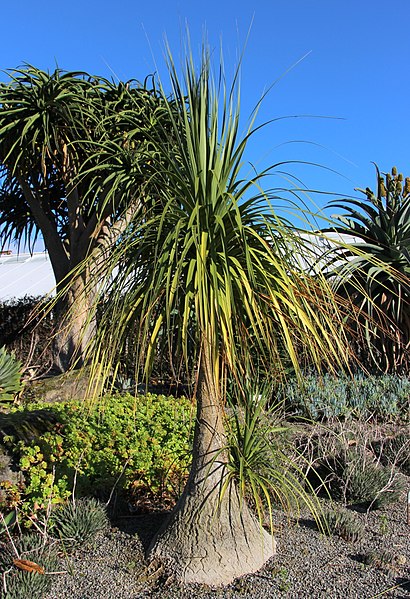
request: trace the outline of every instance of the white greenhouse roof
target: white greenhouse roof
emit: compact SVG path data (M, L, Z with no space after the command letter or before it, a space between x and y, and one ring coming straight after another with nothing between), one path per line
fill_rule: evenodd
M50 293L54 294L56 284L50 260L47 252L37 252L32 254L12 252L0 252L0 301L21 298L25 296L43 296ZM320 268L320 257L323 252L342 243L360 241L352 236L333 233L326 233L326 239L307 233L301 236L306 242L310 242L312 254L296 255L295 259L302 268L309 269L317 261L316 268Z
M27 254L19 253L0 253L0 301L21 298L25 296L43 296L53 291L55 287L55 280L49 256L45 251L40 253Z

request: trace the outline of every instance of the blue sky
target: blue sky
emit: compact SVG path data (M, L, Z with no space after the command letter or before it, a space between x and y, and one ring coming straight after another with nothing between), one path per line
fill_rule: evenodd
M410 39L407 28L410 18L410 0L355 0L209 0L205 2L182 0L158 0L154 2L90 0L60 2L21 0L2 5L2 33L0 41L0 71L28 62L44 69L53 69L56 63L65 70L84 70L98 75L142 79L156 70L165 82L164 53L164 37L168 40L175 57L180 57L186 23L189 28L193 50L199 49L205 32L218 60L221 40L227 74L232 73L248 36L242 67L242 116L247 117L264 91L276 81L261 107L258 122L291 115L313 115L308 117L279 120L263 130L251 143L247 157L259 167L288 160L315 162L327 168L300 167L295 164L284 168L302 179L307 188L331 192L329 196L314 196L321 206L337 194L354 194L354 187L375 186L373 160L385 171L395 164L406 175L410 175L409 145L410 133L408 65L410 61ZM270 184L275 187L288 187L292 183L277 171ZM2 71L0 78L6 81L7 75ZM325 169L334 169L338 175Z

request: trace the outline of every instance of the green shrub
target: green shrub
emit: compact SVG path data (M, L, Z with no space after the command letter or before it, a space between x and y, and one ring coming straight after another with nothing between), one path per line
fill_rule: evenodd
M295 380L290 380L278 393L278 399L283 399L288 413L297 416L311 419L317 421L323 419L354 417L366 419L371 418L383 420L396 419L401 419L406 422L410 420L410 380L393 375L369 376L358 375L351 377L341 374L336 377L325 375L321 377L314 375L306 375L303 379L302 384Z
M55 422L34 440L19 440L12 435L4 437L9 450L13 452L24 475L24 487L8 486L8 498L0 508L6 511L18 505L20 511L29 515L51 503L63 502L75 486L75 493L80 496L92 495L107 498L114 486L132 493L133 489L143 487L158 496L162 494L178 495L189 466L192 429L192 403L186 399L152 395L134 397L126 395L105 397L99 405L89 406L79 401L57 404L33 404L24 410L16 408L13 414L19 413L22 419L34 411L38 414L43 410L54 413Z

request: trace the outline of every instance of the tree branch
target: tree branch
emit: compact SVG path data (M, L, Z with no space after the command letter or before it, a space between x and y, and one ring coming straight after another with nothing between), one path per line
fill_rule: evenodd
M44 239L50 258L57 284L62 281L69 271L69 257L65 249L62 241L58 233L56 222L51 220L46 214L42 208L39 200L27 182L21 176L17 176L17 180L20 186L25 198L40 229L43 235Z

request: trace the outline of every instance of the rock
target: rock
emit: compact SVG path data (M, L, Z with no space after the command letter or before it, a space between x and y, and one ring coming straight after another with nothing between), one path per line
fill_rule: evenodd
M68 372L61 375L46 377L37 381L33 381L26 387L23 399L31 401L44 401L51 403L81 399L92 396L96 391L101 391L98 387L99 385L93 381L90 386L90 368L85 368L87 369Z
M14 469L13 465L13 461L11 457L8 453L5 447L0 444L0 503L2 499L2 490L1 492L2 483L7 482L14 484L18 484L21 480L22 474Z

